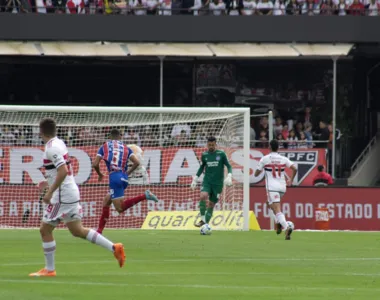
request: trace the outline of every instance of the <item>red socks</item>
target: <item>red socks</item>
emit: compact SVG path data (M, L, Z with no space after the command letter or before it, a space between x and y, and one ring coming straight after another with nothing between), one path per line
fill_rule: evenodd
M110 214L110 208L108 205L107 207L103 207L102 213L100 218L98 227L97 232L101 234L104 229L107 222L109 218ZM129 208L146 199L146 195L144 194L141 195L134 198L128 199L127 199L122 203L122 207L123 211L125 211Z
M107 207L103 207L102 214L100 218L98 227L97 232L101 234L104 229L107 222L109 218L110 212L110 208L108 205Z
M128 199L127 199L122 203L122 207L123 211L125 211L129 208L146 199L146 195L144 194L141 195L134 198Z

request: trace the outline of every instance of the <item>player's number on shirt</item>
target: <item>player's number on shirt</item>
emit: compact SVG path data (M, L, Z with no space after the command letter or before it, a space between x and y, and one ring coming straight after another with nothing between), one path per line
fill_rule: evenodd
M115 149L113 152L112 165L116 167L118 167L119 157L120 159L120 153L119 149Z
M281 177L281 166L279 165L273 165L270 167L272 170L272 174L273 178Z

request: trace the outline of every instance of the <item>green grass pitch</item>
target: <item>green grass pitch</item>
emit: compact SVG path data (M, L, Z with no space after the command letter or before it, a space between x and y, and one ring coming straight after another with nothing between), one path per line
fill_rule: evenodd
M61 229L56 232L57 250L56 256L57 278L29 278L28 274L43 267L43 256L38 230L0 230L0 299L9 300L51 300L68 299L72 300L115 299L161 299L166 300L223 299L261 299L302 300L306 299L347 300L353 299L370 300L380 299L380 241L378 233L333 232L294 232L292 241L285 241L283 235L279 237L273 232L215 232L210 236L200 236L198 232L170 231L126 231L106 230L105 235L114 241L123 242L127 252L127 261L125 267L120 269L112 254L104 249L81 240L72 238L67 231Z

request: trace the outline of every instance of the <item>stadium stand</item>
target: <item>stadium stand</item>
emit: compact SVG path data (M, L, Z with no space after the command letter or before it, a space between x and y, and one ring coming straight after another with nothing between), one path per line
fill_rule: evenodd
M44 14L48 13L65 14L112 14L135 15L139 16L152 15L167 16L180 14L187 15L202 16L206 15L215 16L227 15L234 16L240 15L244 16L265 15L273 15L277 16L288 15L329 15L344 16L348 15L361 16L379 16L380 4L379 0L291 0L287 1L281 0L261 0L257 1L251 0L183 0L179 1L173 0L132 0L126 1L116 0L112 1L104 0L1 0L0 5L0 12L19 13L37 13Z

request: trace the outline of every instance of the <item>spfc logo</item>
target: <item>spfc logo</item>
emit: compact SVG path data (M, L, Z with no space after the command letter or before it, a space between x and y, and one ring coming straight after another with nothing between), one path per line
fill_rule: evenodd
M310 173L316 166L318 162L318 151L298 151L292 152L288 151L290 152L278 152L282 155L285 156L293 162L294 162L298 170L298 171L295 178L294 183L296 185L300 184ZM288 176L289 175L290 176L289 170L286 170Z

